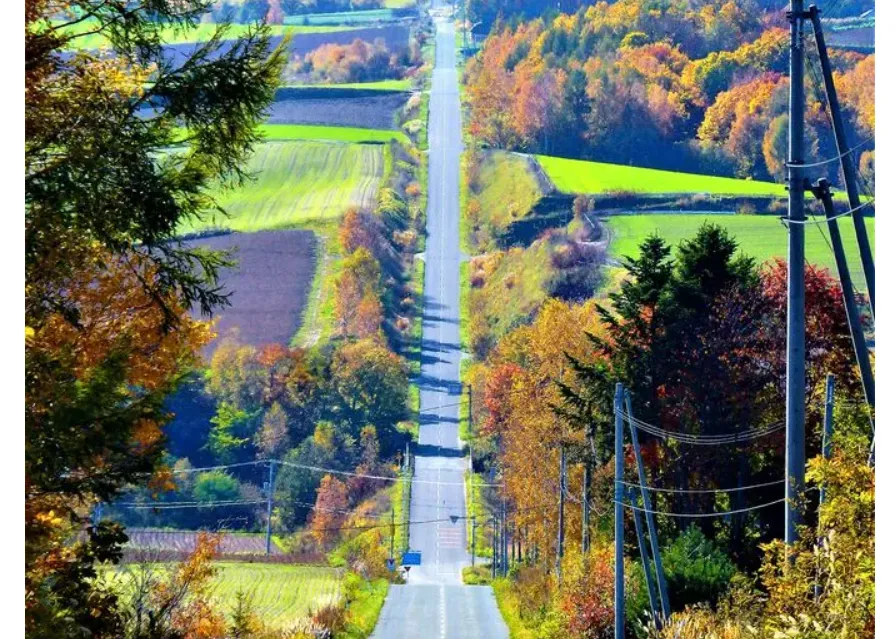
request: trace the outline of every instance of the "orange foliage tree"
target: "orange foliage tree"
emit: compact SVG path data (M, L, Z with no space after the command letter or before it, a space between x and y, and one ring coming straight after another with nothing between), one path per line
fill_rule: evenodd
M349 507L348 490L345 483L328 474L324 476L318 489L316 502L310 516L310 524L312 535L322 548L328 546L341 535L339 529L345 522Z

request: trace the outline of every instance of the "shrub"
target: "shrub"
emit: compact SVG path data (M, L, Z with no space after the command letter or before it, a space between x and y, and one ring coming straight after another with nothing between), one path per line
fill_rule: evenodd
M735 566L726 554L712 541L706 538L696 526L692 525L677 538L662 552L671 603L674 608L681 609L687 605L705 602L714 604L727 589L736 572Z
M318 632L325 631L329 634L324 636L332 636L344 629L346 625L346 611L343 605L339 604L327 604L316 611L312 617L312 624L315 635L318 636Z

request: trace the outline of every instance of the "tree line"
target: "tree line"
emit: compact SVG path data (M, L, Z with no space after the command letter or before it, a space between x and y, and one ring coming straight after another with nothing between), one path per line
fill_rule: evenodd
M638 255L624 261L625 280L605 301L571 304L551 299L530 323L509 333L468 373L473 389L475 435L472 444L477 467L493 467L500 473L518 564L513 578L496 586L515 602L531 627L602 637L612 635L613 581L612 577L614 394L617 381L630 389L635 417L669 431L705 435L733 434L783 421L786 338L786 267L780 260L761 265L738 253L737 242L721 228L708 224L675 248L656 235L642 242ZM783 527L783 506L766 507L724 517L658 517L658 524L673 608L697 636L728 623L747 637L751 622L770 637L794 627L804 631L815 623L868 635L873 575L834 557L838 548L867 551L874 541L864 537L873 507L873 471L866 466L870 437L838 283L826 270L807 265L807 453L814 482L830 482L841 497L862 494L866 504L829 503L816 515L817 495L807 499L807 541L798 548L803 568L787 573L779 540ZM728 446L691 447L641 432L639 442L649 485L665 489L651 495L655 510L685 515L745 509L775 501L782 496L784 459L783 430L759 439ZM630 509L626 511L629 631L645 637L647 598ZM830 463L820 459L825 377L830 372L837 379L836 454ZM812 563L817 525L826 537L823 604L812 602ZM559 499L567 500L563 589L552 572L558 556ZM863 602L841 617L834 611L845 601L836 589L849 582ZM583 496L590 495L590 551L582 554ZM561 448L567 452L567 494L559 493ZM635 483L631 442L626 445L627 480ZM735 600L751 611L735 624L736 614ZM850 522L836 517L834 508L850 514ZM760 485L747 492L726 490Z
M786 151L788 33L782 14L761 11L752 3L713 0L691 3L620 0L612 4L602 2L568 13L511 25L497 23L482 48L466 67L471 134L487 146L571 157L766 180L783 180ZM874 136L874 56L834 49L830 54L851 140L858 142ZM807 76L807 146L810 158L836 157L832 131L811 72ZM862 147L862 176L873 181L873 145ZM818 170L836 181L836 163Z

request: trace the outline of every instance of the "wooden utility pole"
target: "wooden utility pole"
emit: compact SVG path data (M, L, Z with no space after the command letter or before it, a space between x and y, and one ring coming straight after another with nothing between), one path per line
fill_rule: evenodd
M566 448L564 444L561 444L560 451L560 458L559 481L560 488L559 492L557 549L556 568L558 585L562 585L562 565L564 554L565 522L565 504L567 464L566 457Z
M615 426L615 450L614 515L614 591L614 639L624 639L625 617L624 568L624 560L623 555L624 545L623 477L624 466L623 443L624 432L622 411L623 397L623 385L617 382L614 400Z
M394 548L395 550L395 512L393 507L391 510L391 524L390 547L390 559L394 559L395 555Z
M271 555L272 531L272 512L273 504L274 482L274 462L269 460L269 475L266 488L267 506L266 529L266 555Z
M827 220L828 229L843 297L850 333L866 400L871 410L872 429L874 425L875 393L875 384L873 372L860 314L837 220L829 183L826 179L819 179L813 187L812 192L823 204Z
M467 383L467 391L468 403L467 412L468 430L471 441L474 434L473 417L473 401L472 386ZM472 448L470 451L470 469L472 472Z
M497 576L497 563L499 558L498 553L497 533L498 529L497 524L497 518L493 516L492 521L492 580Z
M593 457L593 424L586 425L586 447L583 478L582 507L582 550L584 562L587 562L590 548L590 514L591 494L592 470L596 461ZM592 449L587 449L590 445Z
M476 518L474 514L471 519L472 526L471 547L471 566L475 568L476 548Z
M787 15L790 25L790 87L788 160L787 167L789 192L787 289L786 428L785 543L792 544L797 541L805 479L805 275L804 271L805 253L805 224L804 195L806 185L803 173L804 155L804 113L805 109L803 24L806 17L803 0L790 0L790 10Z
M834 387L835 379L832 374L828 374L826 380L825 409L823 427L822 456L825 460L829 460L831 456L832 452L833 422L834 396ZM823 482L820 488L819 506L823 505L826 497L825 486Z
M633 516L639 548L651 610L651 615L654 623L658 623L660 619L660 612L655 591L654 576L650 568L650 564L651 560L646 547L641 521L641 515L637 510L633 510ZM628 491L628 498L634 506L637 502L637 493L636 489L632 488Z
M662 622L669 618L671 611L658 537L654 516L652 512L652 501L647 486L646 474L641 454L637 430L631 419L632 415L632 405L630 393L626 391L624 397L626 411L629 417L629 421L633 450L636 462L643 506L648 529L651 551L653 557L661 606Z
M814 4L809 7L809 16L812 22L817 49L821 65L826 96L838 152L839 160L845 183L864 275L868 290L872 316L875 308L875 269L872 249L865 224L857 181L855 163L848 143L840 105L836 91L818 8Z

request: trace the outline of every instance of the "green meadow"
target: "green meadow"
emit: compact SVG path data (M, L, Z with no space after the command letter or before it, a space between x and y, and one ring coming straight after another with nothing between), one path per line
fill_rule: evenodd
M215 562L216 573L211 580L211 596L218 611L226 616L231 614L240 591L248 598L255 613L270 627L285 629L295 627L321 607L339 601L341 597L341 570L322 566L313 566L240 562ZM126 592L142 569L136 565L127 565L108 573L106 578L119 585ZM152 569L163 579L164 564Z
M399 131L337 126L285 124L263 124L259 128L266 140L324 140L349 143L387 143L393 140L404 142L408 141L407 135Z
M538 155L537 159L550 179L560 192L597 194L618 191L648 194L697 194L787 197L784 184L661 170Z
M191 27L176 27L168 24L161 30L161 38L164 43L174 45L204 42L208 41L219 27L217 23L200 23ZM95 21L91 20L84 21L65 29L66 34L83 34L72 41L71 47L84 50L100 49L109 46L109 41L103 34L91 33L97 26ZM277 36L296 34L323 33L348 30L352 27L339 25L311 25L292 24L288 25L270 25L272 35ZM246 33L253 26L246 24L232 24L227 30L225 38L236 38Z
M201 221L194 221L181 230L186 233L213 228L225 228L246 232L287 227L336 219L352 206L367 206L372 204L384 175L385 151L382 144L348 144L336 142L304 140L272 140L259 144L248 165L248 171L256 177L239 188L220 191L217 202L229 215L216 214Z
M709 222L725 227L737 240L741 251L761 263L776 257L787 257L787 230L778 217L769 215L690 215L645 214L611 216L608 221L611 233L610 254L617 259L638 254L638 245L651 234L656 233L665 239L671 246L677 246L682 240L693 237L702 223ZM819 219L821 225L812 224L806 225L806 258L808 262L828 268L835 272L834 258L826 241L827 233L826 223ZM864 285L861 275L861 268L852 220L848 218L840 218L839 224L851 273L856 286L863 289ZM866 226L873 245L875 236L875 218L866 218Z
M223 562L216 565L220 570L216 576L213 589L213 596L221 610L231 611L240 591L247 593L251 599L252 605L261 618L274 627L290 627L305 618L322 606L339 601L341 571L326 567L277 564Z

